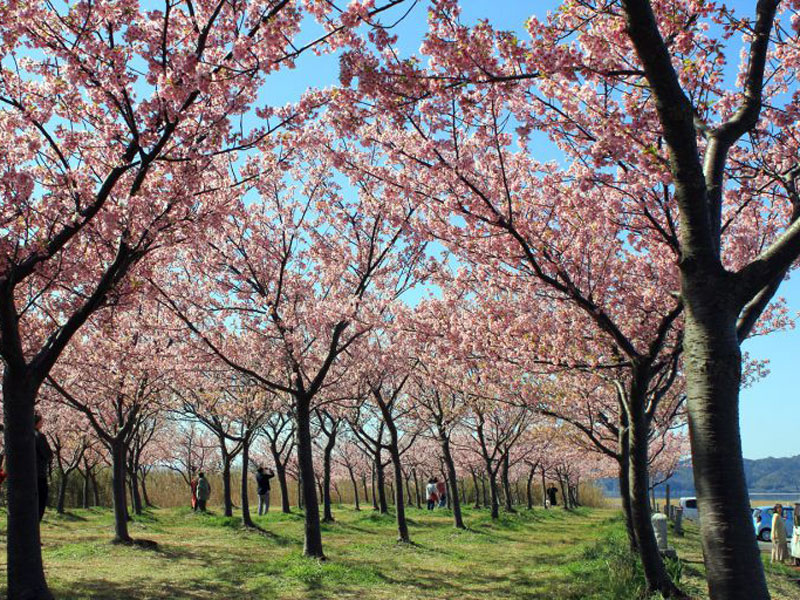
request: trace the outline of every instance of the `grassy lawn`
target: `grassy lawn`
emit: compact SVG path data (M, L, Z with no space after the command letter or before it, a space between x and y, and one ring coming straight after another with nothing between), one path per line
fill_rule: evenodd
M675 547L681 560L681 587L697 598L706 598L702 550L697 526L691 522L685 523L686 534L682 537L676 537L670 529L670 544ZM770 563L770 553L762 553L762 560L764 564L770 591L773 600L795 600L800 598L800 568L789 566L789 561L784 565Z
M227 599L274 598L297 599L347 598L400 600L425 598L470 599L536 598L609 600L640 597L640 569L624 550L624 534L619 515L614 509L582 509L576 512L534 510L506 516L493 524L485 512L466 511L467 532L452 529L449 512L410 510L412 546L396 544L393 517L345 507L335 507L336 523L324 526L323 536L328 562L318 562L302 558L302 516L276 513L254 518L267 533L241 530L238 519L227 519L216 514L200 515L185 509L155 509L131 523L132 536L157 541L158 550L109 544L112 528L111 512L104 510L76 510L62 517L49 512L43 527L43 551L49 584L58 599L108 598L165 599ZM670 567L681 572L681 584L702 598L702 565L696 532L691 527L684 538L675 540L684 564ZM788 580L789 568L769 571L774 598L798 598L798 588Z

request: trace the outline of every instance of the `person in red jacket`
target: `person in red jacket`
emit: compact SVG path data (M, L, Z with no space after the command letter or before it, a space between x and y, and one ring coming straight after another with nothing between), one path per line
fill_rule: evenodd
M197 511L197 486L198 482L196 477L192 476L190 483L191 495L191 506L193 511Z
M437 494L439 501L438 505L440 508L446 506L447 496L447 486L445 480L437 481L436 485L437 487Z

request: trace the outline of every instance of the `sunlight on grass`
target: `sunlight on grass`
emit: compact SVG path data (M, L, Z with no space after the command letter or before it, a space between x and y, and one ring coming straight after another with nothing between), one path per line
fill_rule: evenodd
M203 515L184 508L151 510L131 521L132 536L157 541L158 549L111 545L113 522L109 511L75 510L66 515L48 514L43 525L43 553L49 582L57 598L66 600L91 599L228 599L284 598L288 600L335 598L392 600L459 599L642 600L645 582L637 559L629 553L621 517L614 509L537 510L505 514L494 522L485 511L465 510L466 530L455 530L448 512L408 509L413 544L397 544L394 512L382 515L371 510L354 511L350 506L335 506L335 522L325 525L324 542L328 561L309 560L302 556L303 513L274 513L254 519L266 532L242 529L240 517L224 517L218 509ZM704 589L696 529L690 524L685 538L673 538L683 560L669 567L684 589L702 598ZM775 599L793 598L788 568L767 567Z

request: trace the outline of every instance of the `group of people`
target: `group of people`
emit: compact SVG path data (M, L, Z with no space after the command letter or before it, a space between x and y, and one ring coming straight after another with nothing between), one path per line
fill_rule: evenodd
M197 511L206 512L206 505L211 493L211 486L206 477L204 472L199 472L197 476L190 481L191 497L191 505L193 511Z
M773 516L771 526L771 536L772 544L771 561L783 563L787 557L787 552L789 552L796 566L800 566L800 500L794 504L791 543L791 547L788 548L787 532L784 522L784 512L783 507L780 503L775 505L773 512Z
M795 565L800 565L800 501L794 504L793 525L790 549L784 519L784 512L782 504L775 504L771 527L772 550L771 561L776 562L784 562L790 553ZM34 417L34 429L36 456L36 473L37 477L39 521L44 517L49 491L48 478L50 474L53 452L42 430L43 420L40 414L36 413ZM194 511L206 512L207 503L211 494L211 486L204 472L200 472L190 481L191 495L191 506ZM258 516L269 512L271 480L275 475L273 470L258 466L255 477L258 497ZM436 506L445 507L447 503L447 482L431 476L426 485L427 509L432 511ZM547 490L547 500L550 506L557 506L557 488L551 485ZM5 474L0 468L1 484Z
M199 472L196 477L192 478L190 482L191 496L191 506L193 511L197 511L206 512L207 502L211 494L211 486L206 477L204 472ZM257 493L259 498L258 511L259 516L268 512L269 508L270 481L274 476L273 470L262 467L258 467L256 474Z
M426 488L427 506L428 510L433 510L437 505L440 507L445 507L447 502L447 487L445 481L440 481L435 477L431 477L428 481Z

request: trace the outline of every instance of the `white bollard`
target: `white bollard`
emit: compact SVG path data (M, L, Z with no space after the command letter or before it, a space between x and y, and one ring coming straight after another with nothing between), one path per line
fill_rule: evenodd
M675 550L668 545L668 520L665 514L657 513L652 515L651 519L659 551L663 556L677 557Z

